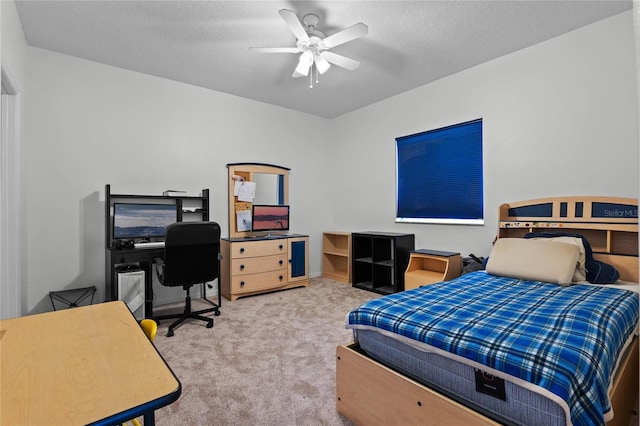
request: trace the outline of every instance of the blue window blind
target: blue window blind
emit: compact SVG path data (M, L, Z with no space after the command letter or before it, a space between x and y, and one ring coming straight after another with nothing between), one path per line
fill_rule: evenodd
M396 222L478 224L484 224L483 206L482 124L482 119L471 121L412 135L396 138Z

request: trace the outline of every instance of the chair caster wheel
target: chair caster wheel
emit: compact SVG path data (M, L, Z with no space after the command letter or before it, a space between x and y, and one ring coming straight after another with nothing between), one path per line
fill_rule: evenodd
M175 335L174 334L173 330L169 330L166 335L167 337L171 337Z
M221 312L219 311L215 311L214 315L216 316L220 316Z
M206 328L211 328L213 327L213 323L211 322L207 324Z

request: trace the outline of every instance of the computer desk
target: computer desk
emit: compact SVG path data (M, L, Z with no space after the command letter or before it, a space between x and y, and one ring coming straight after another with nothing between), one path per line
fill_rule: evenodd
M106 266L105 287L105 301L118 300L117 279L116 265L138 264L139 268L145 271L145 318L153 318L153 277L155 273L154 263L156 258L163 258L165 252L164 248L121 249L111 248L107 248L105 262ZM221 293L220 278L218 278L218 287L217 306L221 306ZM206 285L202 285L202 297L207 303L216 304L206 298Z
M125 304L120 301L99 304L4 320L0 320L0 351L2 358L0 365L0 425L46 425L79 424L114 425L144 415L144 426L154 425L154 410L176 401L181 393L181 384L154 346L148 339Z
M153 318L153 278L154 272L153 263L155 259L164 257L164 248L124 249L108 248L106 251L106 270L105 301L118 300L117 279L116 265L138 264L140 268L145 271L145 318Z

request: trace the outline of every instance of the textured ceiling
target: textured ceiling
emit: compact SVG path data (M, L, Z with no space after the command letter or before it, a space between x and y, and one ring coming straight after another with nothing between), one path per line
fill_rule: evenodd
M565 33L632 8L632 1L294 1L30 1L16 1L18 13L29 45L139 72L174 80L329 118L335 117L487 61ZM250 52L249 47L295 47L295 38L277 11L284 8L297 12L299 19L308 12L320 15L319 29L328 36L359 21L369 25L369 35L336 47L332 51L362 62L358 69L350 71L334 66L321 76L319 83L311 89L307 78L290 78L298 60L296 54L269 54Z

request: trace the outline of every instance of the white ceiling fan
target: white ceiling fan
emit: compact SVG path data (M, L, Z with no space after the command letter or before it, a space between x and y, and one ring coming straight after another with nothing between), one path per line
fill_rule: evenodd
M360 22L334 34L327 36L316 29L320 17L314 14L308 14L304 16L301 22L292 10L283 9L278 11L297 39L296 47L251 47L250 50L263 53L301 53L298 64L291 77L310 76L311 86L313 88L312 73L314 67L316 71L316 84L317 82L317 74L323 74L330 68L331 64L350 70L355 70L361 64L357 61L328 50L332 48L368 34L368 27Z

